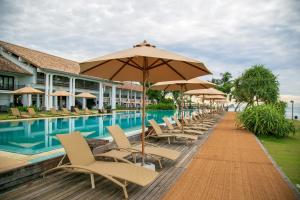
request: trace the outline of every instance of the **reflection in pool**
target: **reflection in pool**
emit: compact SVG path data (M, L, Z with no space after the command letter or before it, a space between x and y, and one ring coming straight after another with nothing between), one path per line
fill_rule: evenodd
M88 138L104 138L109 137L109 133L105 127L112 125L117 124L127 132L138 130L141 128L141 111L129 111L127 112L121 112L110 115L96 116L86 116L66 118L52 118L23 121L0 122L0 150L30 155L48 151L59 148L61 147L56 135L57 134L69 133L75 131L80 131L82 135ZM162 123L162 117L167 116L177 115L177 111L147 111L147 120L154 119L160 123ZM192 111L185 111L188 113Z

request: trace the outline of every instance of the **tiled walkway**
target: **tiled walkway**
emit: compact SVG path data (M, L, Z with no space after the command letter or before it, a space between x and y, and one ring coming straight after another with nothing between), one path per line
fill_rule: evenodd
M273 165L256 140L254 135L244 130L238 130L235 126L235 113L227 113L223 119L216 127L213 132L193 159L187 170L180 177L164 197L165 200L200 199L253 199L257 200L276 199L280 200L297 199L294 193Z

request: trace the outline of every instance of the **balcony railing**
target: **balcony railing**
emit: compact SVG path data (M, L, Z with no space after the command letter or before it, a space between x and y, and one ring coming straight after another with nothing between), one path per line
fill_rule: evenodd
M76 85L76 88L80 89L95 90L99 90L99 86L97 85Z
M13 91L23 87L25 87L25 85L13 85L7 84L4 84L0 85L0 90L8 90Z

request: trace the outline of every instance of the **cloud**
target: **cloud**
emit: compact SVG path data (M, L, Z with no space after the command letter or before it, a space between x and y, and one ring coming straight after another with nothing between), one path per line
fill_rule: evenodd
M300 67L299 57L300 53L300 3L296 0L276 0L256 1L246 0L242 1L234 0L192 0L188 1L174 0L155 0L151 1L141 0L130 0L126 1L108 0L99 1L95 0L86 1L82 0L73 1L69 0L63 1L56 0L50 1L41 1L25 0L20 3L16 1L0 0L0 39L40 50L77 61L81 61L102 55L106 53L130 47L135 44L145 39L159 47L175 51L203 61L217 76L220 72L228 71L232 72L234 76L238 76L246 68L254 64L264 64L277 74L281 83L281 94L287 94L300 95L299 86L296 75Z

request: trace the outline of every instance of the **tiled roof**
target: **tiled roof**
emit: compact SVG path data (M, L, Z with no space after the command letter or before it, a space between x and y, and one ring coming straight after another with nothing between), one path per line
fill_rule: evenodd
M132 90L142 92L142 86L140 85L134 84L130 84L124 83L124 85L118 85L117 88L127 90Z
M0 41L0 46L1 46L5 49L19 56L26 61L31 64L39 68L51 69L54 70L61 71L69 73L79 74L80 68L78 63L77 62L62 58L38 51L27 48L12 44L2 41Z
M16 73L26 74L28 75L32 75L31 73L15 64L12 62L6 59L2 56L0 54L0 71Z

